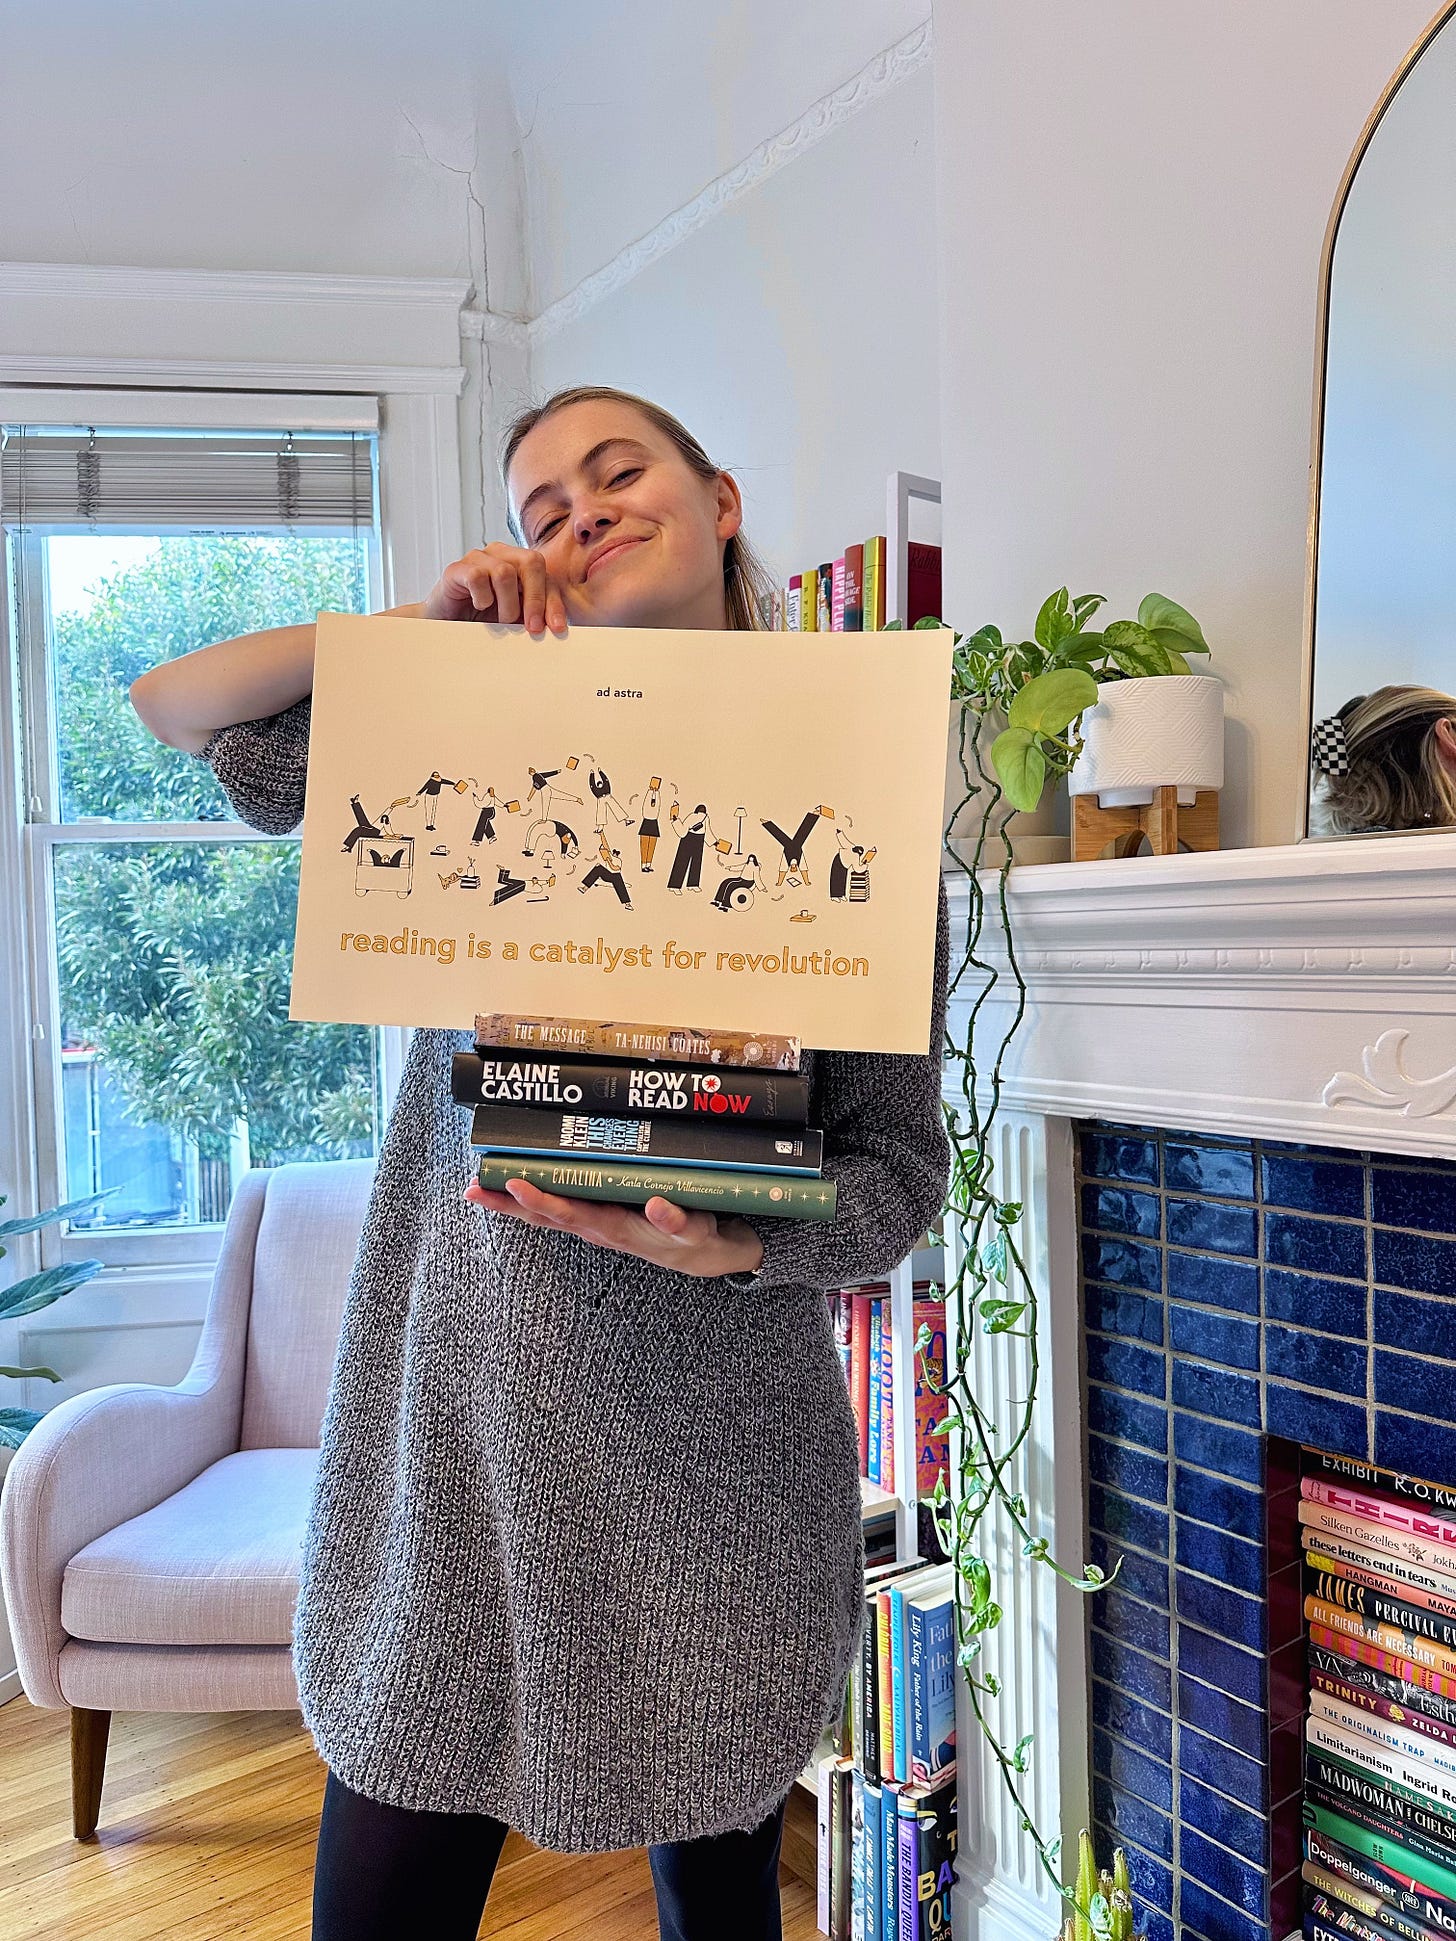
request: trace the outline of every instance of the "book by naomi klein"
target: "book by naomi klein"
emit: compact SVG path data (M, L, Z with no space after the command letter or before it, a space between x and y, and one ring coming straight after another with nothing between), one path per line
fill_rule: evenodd
M296 1019L469 1029L482 1012L705 1023L795 1035L814 1047L924 1054L928 1047L953 634L947 629L810 635L649 629L579 629L534 639L519 626L319 614L291 1014Z

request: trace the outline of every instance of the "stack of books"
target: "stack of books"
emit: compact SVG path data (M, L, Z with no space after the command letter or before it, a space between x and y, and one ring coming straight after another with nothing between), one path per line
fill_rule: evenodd
M823 1134L807 1124L808 1090L796 1037L607 1021L487 1014L476 1017L475 1048L453 1058L452 1091L456 1103L473 1108L471 1135L481 1187L501 1192L507 1179L520 1178L559 1196L641 1205L658 1194L689 1208L810 1220L834 1217L836 1184L822 1175Z
M954 1592L952 1567L920 1565L918 1561L866 1571L866 1615L859 1658L850 1674L848 1750L826 1756L818 1766L818 1927L834 1941L946 1941L952 1934L951 1898L957 1849Z
M1312 1941L1336 1941L1351 1934L1378 1941L1401 1935L1415 1941L1456 1933L1456 1489L1308 1450L1303 1455L1300 1508L1310 1688L1305 1757L1305 1935Z
M886 537L878 535L850 546L836 558L792 575L787 585L766 596L760 617L765 628L775 631L882 631L886 625ZM941 547L923 542L909 542L906 624L912 626L922 617L938 617L941 611Z

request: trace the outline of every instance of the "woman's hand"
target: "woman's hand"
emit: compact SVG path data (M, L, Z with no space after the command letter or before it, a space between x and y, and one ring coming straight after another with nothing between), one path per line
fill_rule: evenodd
M448 565L420 608L421 617L436 620L524 623L530 633L540 633L549 625L553 632L564 633L568 625L563 591L549 571L541 552L493 541Z
M544 1193L524 1179L513 1179L503 1192L484 1189L473 1181L464 1194L468 1202L524 1220L525 1224L569 1231L594 1244L637 1256L659 1266L699 1278L755 1269L763 1258L762 1242L747 1221L701 1209L687 1209L657 1195L642 1208Z

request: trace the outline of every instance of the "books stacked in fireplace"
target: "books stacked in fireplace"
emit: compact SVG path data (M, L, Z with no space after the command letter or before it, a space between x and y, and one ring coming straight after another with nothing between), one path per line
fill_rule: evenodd
M501 1191L507 1179L524 1178L542 1190L564 1196L640 1205L659 1195L681 1205L724 1213L814 1219L834 1217L836 1185L822 1174L823 1133L807 1124L809 1097L796 1037L604 1021L489 1014L476 1018L476 1048L453 1057L452 1090L456 1102L473 1108L471 1135L481 1187Z
M1397 1934L1414 1941L1456 1933L1456 1490L1331 1455L1304 1452L1300 1508L1310 1689L1305 1735L1305 1934L1313 1941L1339 1941L1352 1934L1385 1941Z

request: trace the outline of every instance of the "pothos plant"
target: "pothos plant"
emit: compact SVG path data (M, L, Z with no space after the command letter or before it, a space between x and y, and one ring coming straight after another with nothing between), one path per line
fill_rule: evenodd
M79 1260L62 1263L29 1276L0 1291L0 1322L16 1319L42 1309L97 1275L103 1264L100 1260ZM76 1215L97 1205L105 1197L105 1193L92 1195L31 1216L0 1221L0 1259L6 1255L4 1241ZM39 1412L15 1406L0 1406L0 1449L17 1449L41 1418ZM60 1381L62 1376L47 1366L0 1366L0 1377ZM5 1203L5 1196L0 1194L0 1207Z
M1190 672L1189 656L1209 652L1197 621L1176 602L1155 593L1141 601L1136 620L1090 628L1104 597L1060 589L1043 602L1030 640L1008 642L994 625L954 638L951 700L958 709L958 761L965 792L947 822L945 849L967 878L968 922L964 948L947 990L970 985L959 1042L948 1021L946 1055L958 1082L944 1104L952 1158L944 1218L959 1223L958 1268L947 1288L947 1357L943 1389L926 1362L931 1330L922 1324L913 1347L922 1377L947 1403L934 1434L956 1431L957 1473L948 1487L942 1467L931 1499L939 1540L954 1569L956 1653L974 1716L1041 1867L1069 1907L1072 1941L1123 1941L1132 1933L1132 1903L1124 1859L1116 1857L1111 1875L1099 1875L1085 1833L1075 1882L1062 1881L1059 1841L1044 1837L1024 1796L1034 1735L1002 1736L986 1707L1002 1688L982 1658L1004 1612L991 1561L1003 1524L1029 1568L1046 1568L1080 1592L1097 1593L1111 1578L1094 1564L1068 1569L1039 1530L1016 1477L1034 1424L1039 1388L1039 1295L1021 1242L1022 1205L1002 1197L995 1174L993 1140L1008 1053L1025 1016L1028 990L1019 964L1007 891L1013 856L1006 826L1014 812L1036 809L1047 787L1069 774L1081 750L1080 718L1106 680ZM1001 1420L976 1394L970 1350L974 1329L1022 1343L1023 1366L1009 1420ZM1011 986L1008 1014L993 1026L987 1005L1007 978ZM951 831L974 802L965 856L951 847Z

